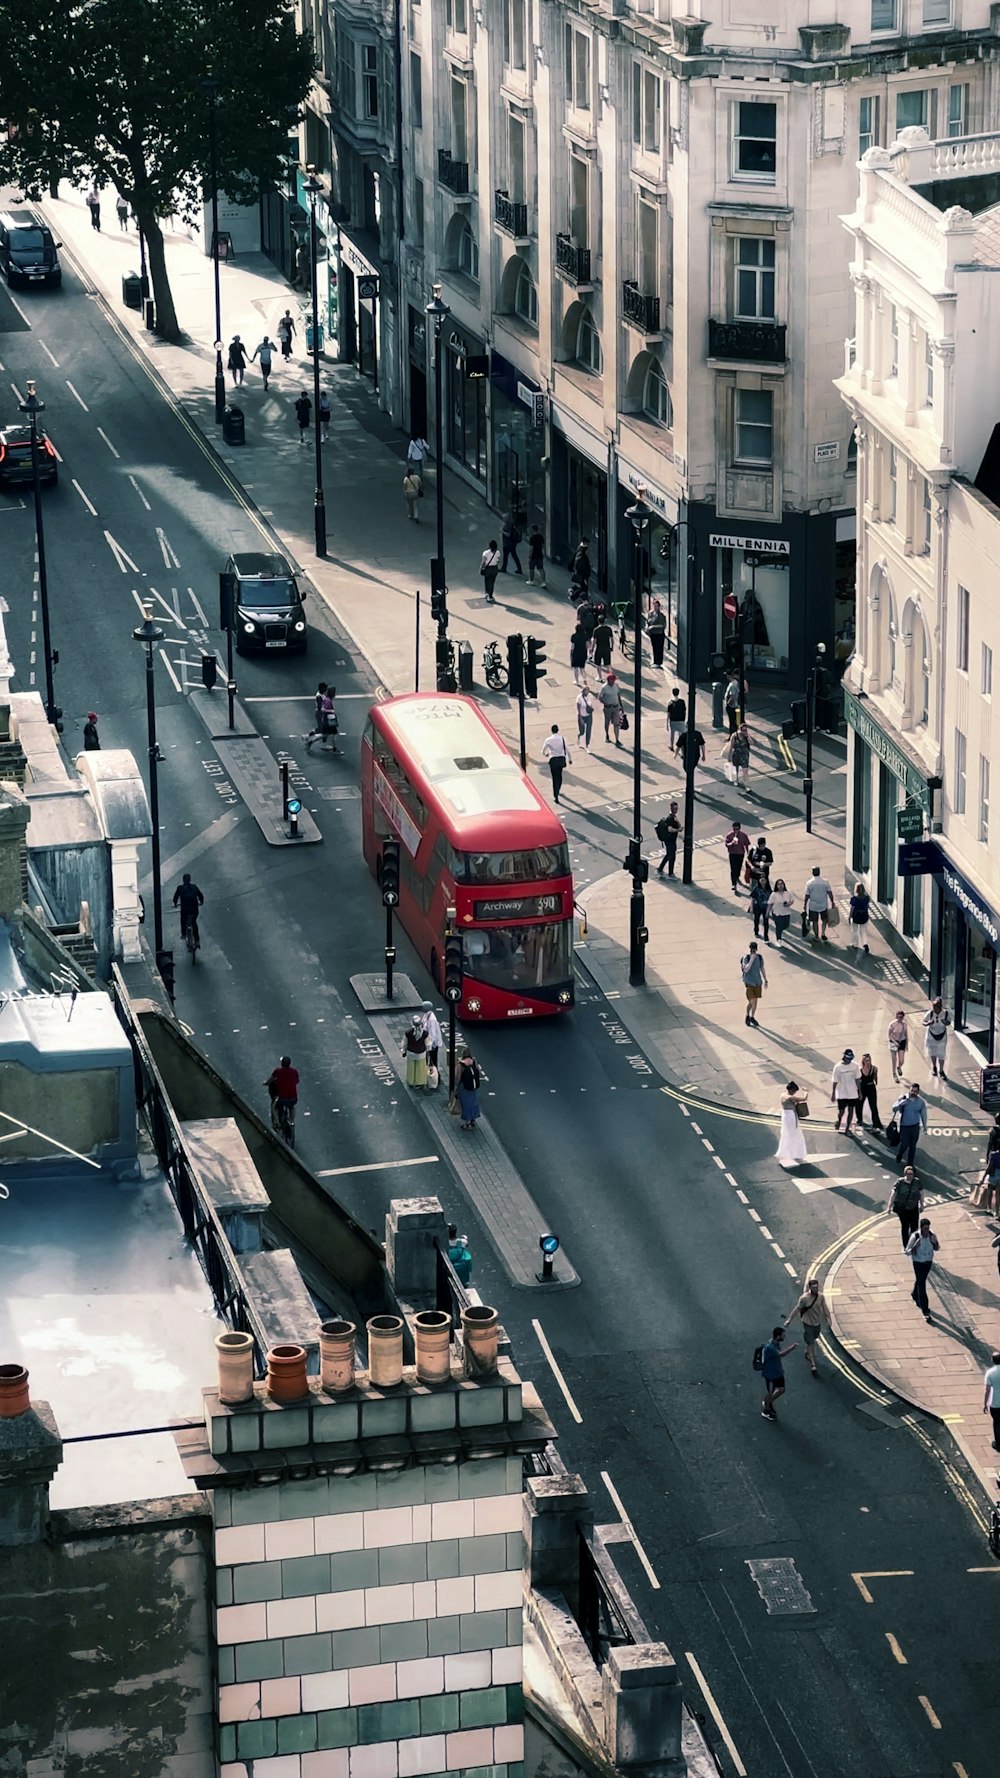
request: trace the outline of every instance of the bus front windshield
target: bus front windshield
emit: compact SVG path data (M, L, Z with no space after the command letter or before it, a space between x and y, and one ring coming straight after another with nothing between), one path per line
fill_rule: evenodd
M548 988L568 983L572 975L572 921L525 925L497 926L466 929L464 935L464 967L466 976L495 987L530 994L532 988Z
M570 874L568 847L565 843L502 853L466 853L459 856L460 873L456 871L456 879L475 885L503 885L549 880Z

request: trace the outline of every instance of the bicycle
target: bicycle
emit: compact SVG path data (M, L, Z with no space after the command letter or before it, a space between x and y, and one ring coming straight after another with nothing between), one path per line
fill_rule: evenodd
M197 952L200 947L196 927L196 916L190 913L184 918L183 933L184 940L193 966L196 962Z
M271 1119L272 1127L284 1140L289 1147L295 1149L294 1130L295 1103L274 1095L271 1099Z
M504 662L499 643L494 640L487 644L483 657L483 664L487 686L493 691L507 691L509 683L508 671Z

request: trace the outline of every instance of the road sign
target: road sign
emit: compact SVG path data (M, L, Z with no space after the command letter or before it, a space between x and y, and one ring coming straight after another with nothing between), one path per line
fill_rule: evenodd
M924 825L924 811L918 807L908 806L897 811L896 819L897 823L897 837L900 842L917 841L923 839Z
M1000 1066L990 1065L980 1069L980 1108L986 1111L995 1112L1000 1111Z
M918 841L899 845L898 850L897 869L900 877L922 876L934 873L938 857L938 850L933 841Z
M730 620L735 620L738 613L737 601L734 595L729 594L724 597L723 604L723 612L725 617Z

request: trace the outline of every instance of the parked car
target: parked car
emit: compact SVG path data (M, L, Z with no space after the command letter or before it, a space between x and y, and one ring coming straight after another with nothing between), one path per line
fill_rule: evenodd
M31 438L31 428L29 424L19 422L0 428L0 485L14 486L33 482ZM39 480L55 484L58 479L58 460L53 445L42 427L38 426L36 430Z
M41 283L53 288L62 285L62 272L58 258L58 249L62 244L55 241L49 228L35 212L25 209L0 213L0 269L9 284Z
M306 594L298 588L295 572L287 559L278 553L242 552L229 557L221 578L224 599L232 598L235 646L238 652L284 649L304 652L309 644L303 604Z

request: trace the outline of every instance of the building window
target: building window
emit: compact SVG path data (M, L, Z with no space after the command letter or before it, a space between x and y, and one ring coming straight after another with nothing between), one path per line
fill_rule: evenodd
M527 0L506 0L504 12L504 62L514 70L524 70L526 66L526 41L527 31L526 8Z
M661 366L657 360L651 360L644 382L642 403L644 415L659 425L668 428L672 426L672 407L668 386Z
M366 119L377 119L379 114L378 97L378 50L376 44L364 44L361 48L362 74L362 86L364 102L364 115Z
M860 98L859 109L859 159L869 148L880 144L880 124L881 102L879 95L873 95Z
M922 23L924 29L932 29L950 25L952 12L952 0L922 0Z
M468 130L467 126L468 98L466 83L460 79L452 77L451 85L452 135L452 158L459 163L468 163Z
M922 478L922 554L929 555L931 551L933 514L930 482L926 478Z
M422 180L414 178L413 185L413 225L414 243L419 246L423 245L425 224L424 215L424 185Z
M522 261L519 266L514 291L514 311L518 318L535 331L538 327L538 314L537 291L528 266Z
M969 98L969 85L964 83L950 85L948 93L948 112L947 135L951 137L962 137L968 133Z
M970 597L968 589L959 584L957 591L956 617L957 623L956 646L956 670L967 673L969 669L970 643Z
M355 45L352 39L345 34L339 34L337 48L337 70L338 88L341 106L345 114L353 118L356 114L356 98Z
M856 430L852 428L847 444L845 475L854 476L857 472L858 443Z
M936 91L925 88L898 92L896 96L896 133L907 127L923 127L933 136L935 131L936 113Z
M767 467L773 463L773 396L770 391L742 389L735 390L735 461L739 464L747 464L756 467Z
M897 642L898 634L895 607L890 595L888 613L887 646L887 656L888 674L890 686L896 686L897 650Z
M930 663L926 650L926 639L921 632L920 704L918 721L922 725L927 725L929 718L930 686Z
M567 95L570 105L578 110L588 112L591 108L591 44L589 35L568 23L565 28L565 71Z
M589 309L584 309L578 326L576 344L576 361L581 367L595 375L602 374L603 362L600 338Z
M967 779L967 747L965 735L961 731L955 730L954 767L953 806L955 815L964 815L966 811Z
M736 178L774 184L776 179L777 131L777 108L774 102L753 101L747 102L740 101L733 106L734 118L733 173Z
M639 289L646 293L655 293L659 288L659 215L658 206L641 197L637 204L637 268Z
M979 811L978 838L981 844L989 845L990 769L990 759L980 754L979 767Z
M899 373L899 317L896 305L892 304L890 308L889 351L889 368L888 373L891 378L897 378Z
M632 67L632 132L634 145L644 153L659 154L661 146L661 79L637 61Z
M993 650L983 642L981 646L981 693L985 698L990 698L992 694L992 684Z
M526 170L525 123L510 110L507 116L507 176L508 195L513 203L522 203L526 202Z
M589 214L590 178L590 164L584 156L573 153L570 157L570 210L569 219L570 233L577 246L587 248L590 244Z
M447 28L458 35L466 35L468 31L468 23L467 0L447 0L446 11Z
M410 69L410 110L412 126L416 129L422 128L422 70L421 57L411 50L409 63Z
M896 14L898 0L872 0L871 11L871 29L873 33L884 32L893 32L896 28Z
M739 319L773 319L775 312L775 243L772 237L739 237L735 243L734 270L734 318Z
M935 370L933 343L929 336L925 336L925 372L924 405L928 407L933 407Z
M887 523L894 524L896 520L897 506L897 490L898 458L896 448L891 444L887 446L886 465L887 494L885 519Z
M476 236L469 222L464 221L459 237L457 255L457 270L473 281L479 282L479 251Z

